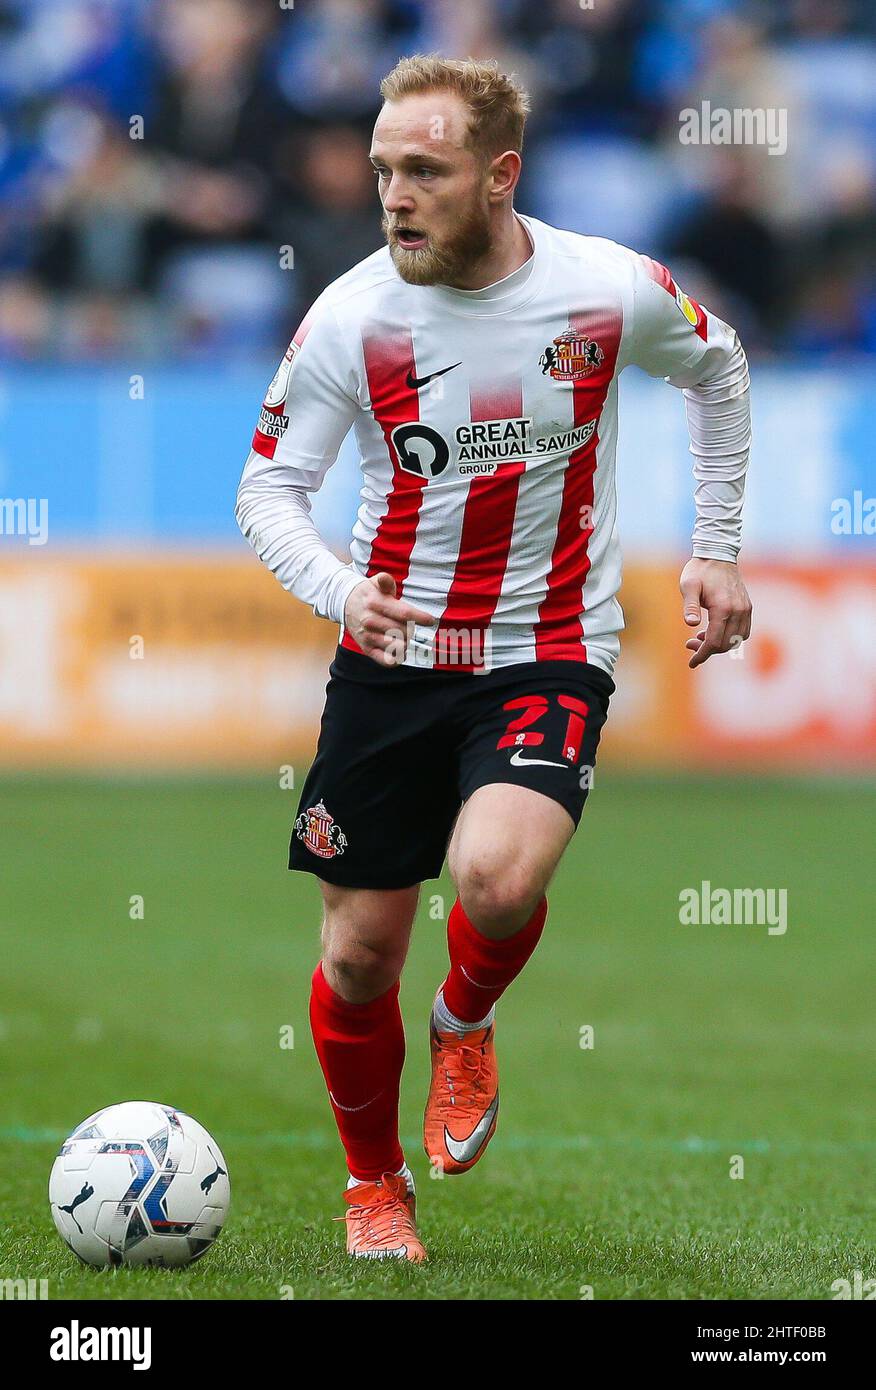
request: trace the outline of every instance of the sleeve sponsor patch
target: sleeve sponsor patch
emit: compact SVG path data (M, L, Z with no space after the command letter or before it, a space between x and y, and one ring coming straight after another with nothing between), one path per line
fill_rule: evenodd
M707 337L707 322L705 312L700 305L676 285L674 298L678 307L685 318L691 325L699 336L705 341Z
M266 458L273 459L278 441L282 439L289 427L289 417L285 409L291 371L299 346L293 338L267 390L253 437L252 448Z
M289 379L295 357L299 349L293 338L268 388L264 401L264 408L274 409L284 404L288 393Z
M271 439L280 439L285 433L289 424L289 416L279 407L270 407L263 405L261 409L256 433Z
M660 263L642 254L640 258L650 278L665 289L674 299L679 310L703 342L707 340L708 332L707 316L703 308L677 285L668 269Z

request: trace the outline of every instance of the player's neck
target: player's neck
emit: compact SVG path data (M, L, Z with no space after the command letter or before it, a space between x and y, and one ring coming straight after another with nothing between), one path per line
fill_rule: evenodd
M527 262L534 253L533 245L523 223L512 211L500 228L487 254L476 263L467 274L447 283L453 288L464 290L480 290L494 284L512 274Z

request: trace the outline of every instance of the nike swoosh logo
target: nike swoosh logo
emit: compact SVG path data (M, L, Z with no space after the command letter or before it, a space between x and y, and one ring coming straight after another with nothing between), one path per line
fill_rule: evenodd
M380 1260L388 1258L406 1258L407 1254L407 1245L390 1250L360 1251L355 1252L357 1258L374 1259Z
M334 1096L330 1089L329 1095L332 1102L337 1108L346 1113L354 1113L365 1109L379 1097L382 1092L378 1092L373 1098L361 1105L355 1106L345 1106L339 1103Z
M444 1137L447 1150L455 1161L462 1163L471 1161L483 1147L498 1110L499 1098L498 1091L491 1104L471 1134L463 1140L455 1140L445 1126Z
M532 758L525 758L521 756L521 752L518 748L510 758L510 762L516 766L522 766L537 765L564 768L567 769L572 765L568 763L562 763Z
M427 384L434 379L443 375L461 365L461 361L444 368L423 377L415 377L411 371L407 372L406 383L409 389L416 390Z

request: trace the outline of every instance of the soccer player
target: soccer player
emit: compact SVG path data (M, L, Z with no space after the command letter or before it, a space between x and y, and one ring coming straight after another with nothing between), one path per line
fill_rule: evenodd
M347 1160L347 1248L354 1257L425 1259L415 1224L414 1184L399 1142L397 1110L405 1044L397 994L422 880L439 875L446 853L458 896L448 918L449 973L436 994L430 1024L432 1075L424 1122L425 1153L448 1174L463 1174L481 1159L496 1126L499 1099L494 1007L536 949L547 914L546 888L581 816L613 685L622 619L615 481L618 375L631 362L683 389L694 463L696 523L681 586L691 668L748 638L751 607L736 564L750 432L747 363L735 332L681 290L665 267L616 243L552 227L513 209L528 99L518 84L491 64L419 56L401 60L385 80L371 150L387 245L329 285L306 315L269 387L239 489L237 517L246 538L288 591L340 626L315 761L305 782L291 841L289 866L318 876L323 898L322 958L313 976L310 1014L316 1049ZM310 503L352 425L361 455L361 501L346 565L324 544L310 516Z

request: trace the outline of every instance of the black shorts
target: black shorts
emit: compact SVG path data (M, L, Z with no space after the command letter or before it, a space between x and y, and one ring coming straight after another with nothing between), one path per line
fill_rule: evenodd
M341 886L380 889L403 888L440 875L451 830L460 807L478 787L496 782L529 787L562 804L577 826L587 796L600 735L615 683L593 664L564 661L529 662L496 668L485 674L434 671L412 667L383 668L364 655L339 647L331 667L317 753L302 790L290 846L289 865Z

